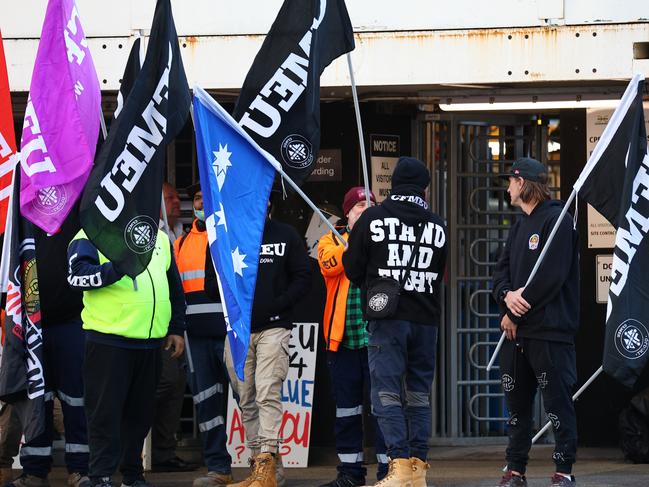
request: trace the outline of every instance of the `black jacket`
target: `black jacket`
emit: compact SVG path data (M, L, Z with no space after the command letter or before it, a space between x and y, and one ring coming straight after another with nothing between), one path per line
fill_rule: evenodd
M440 284L444 275L447 251L446 232L443 220L429 210L418 188L406 185L395 188L389 198L379 205L366 210L355 224L349 238L349 246L342 259L346 275L355 284L360 287L364 310L366 301L367 284L377 277L390 277L400 281L406 268L415 243L415 236L421 232L419 224L425 223L418 252L399 299L397 313L390 319L405 320L427 325L440 325Z
M257 332L264 329L280 327L290 329L292 325L292 307L311 290L311 267L303 240L292 226L268 218L265 225L259 259L259 265L252 311L251 332ZM205 291L210 298L220 301L215 271L209 257L209 266L206 262L205 281Z
M518 325L517 336L572 343L579 324L579 258L578 235L574 228L571 216L567 214L560 224L557 232L533 280L525 289L522 295L531 305L531 310L518 319L506 308L503 299L506 290L514 291L524 286L543 248L562 209L563 205L560 201L548 200L537 205L530 215L522 214L517 220L510 230L507 242L498 261L493 280L493 295L500 307L502 314L506 313Z
M41 312L41 325L45 327L60 324L65 324L75 320L80 322L80 317L83 306L83 293L79 290L70 288L67 283L68 269L68 261L67 256L68 244L80 229L77 205L73 210L62 225L60 231L50 236L38 227L34 226L35 247Z

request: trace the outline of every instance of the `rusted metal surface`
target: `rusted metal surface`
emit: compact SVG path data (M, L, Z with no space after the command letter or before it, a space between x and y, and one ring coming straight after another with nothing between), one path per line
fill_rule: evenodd
M639 71L649 75L649 59L634 59L633 44L649 40L649 21L643 22L616 24L477 29L364 32L356 34L357 48L352 54L357 82L362 89L389 92L391 87L413 87L413 91L435 85L586 83L630 78L633 73ZM211 35L183 36L178 39L191 86L195 83L212 90L238 90L265 36L256 35ZM133 36L91 37L89 42L103 90L117 90ZM37 39L20 39L4 38L11 90L27 91L37 47ZM348 68L344 58L333 62L322 77L322 86L335 88L349 86Z

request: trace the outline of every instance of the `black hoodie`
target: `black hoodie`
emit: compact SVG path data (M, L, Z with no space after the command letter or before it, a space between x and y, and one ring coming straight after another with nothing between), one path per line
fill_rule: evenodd
M529 215L523 214L519 217L510 230L507 242L498 261L493 280L493 294L501 309L502 314L506 313L518 325L517 336L572 343L579 324L579 259L578 236L569 214L564 217L533 280L525 289L522 296L531 306L531 310L519 318L513 315L506 307L503 300L505 292L509 290L513 291L525 286L527 280L562 210L562 201L548 200L538 204Z
M440 325L440 283L444 276L447 248L446 230L443 220L437 215L429 211L420 189L415 186L403 185L393 189L392 194L380 205L366 209L354 226L349 238L349 246L343 255L343 263L346 275L353 283L360 287L363 304L365 310L367 284L378 277L390 277L401 280L413 251L417 234L421 233L420 223L426 224L420 240L420 247L400 297L396 313L389 319L409 321L427 325Z
M292 328L293 324L292 308L309 293L311 286L311 268L304 241L292 226L267 218L265 224L262 243L260 251L258 272L251 316L251 332L257 332L271 328ZM220 301L214 265L206 265L205 280L205 293L213 299Z

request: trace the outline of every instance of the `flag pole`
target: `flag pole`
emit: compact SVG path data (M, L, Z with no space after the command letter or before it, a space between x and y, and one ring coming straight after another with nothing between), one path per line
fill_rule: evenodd
M586 390L603 371L603 364L597 370L582 386L572 397L573 402ZM547 430L551 425L551 421L548 421L540 431L534 436L532 440L533 445Z
M526 282L525 287L529 285L537 272L551 244L560 225L568 211L569 208L576 196L577 192L574 188L556 221L547 241L542 250ZM505 331L503 332L498 343L486 368L487 372L491 370L498 354L503 344L506 337Z
M359 137L359 142L365 190L366 201L368 208L370 204L370 194L368 172L362 123L358 98L352 62L350 53L348 52L346 56L348 64L355 112Z
M0 260L0 293L6 293L8 285L10 269L9 270L10 262L11 240L13 230L16 231L13 227L13 207L14 187L16 179L16 171L20 171L20 151L15 154L16 160L11 178L10 191L7 201L7 210L5 227L5 231L3 235L3 239L2 254Z
M319 217L327 226L332 232L336 238L340 241L343 246L347 247L347 243L342 236L329 220L324 215L322 212L291 178L286 173L273 156L266 152L265 154L266 158L278 172L289 184L296 192ZM366 190L366 197L369 198L368 192Z
M322 212L312 201L286 173L279 162L275 158L275 157L259 146L259 145L240 125L230 114L226 111L208 94L196 84L195 92L197 88L206 95L205 101L212 104L212 108L220 113L242 137L252 145L276 170L302 198L314 212L325 224L345 247L347 247L347 243L340 233L336 230L332 223L326 218ZM193 120L193 103L190 108L190 112Z

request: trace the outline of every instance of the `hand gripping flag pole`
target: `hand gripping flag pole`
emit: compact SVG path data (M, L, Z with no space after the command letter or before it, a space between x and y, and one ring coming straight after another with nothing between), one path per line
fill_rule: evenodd
M541 253L526 283L526 287L531 281L539 267L561 221L586 180L605 153L609 147L609 143L620 126L636 96L638 83L643 76L636 74L632 79L626 89L617 108L616 109L575 184L569 198L550 235L547 243ZM490 371L501 348L506 336L504 331L487 366L487 371Z
M575 198L577 193L574 188L570 196L563 207L562 211L557 219L545 245L542 250L526 282L525 287L528 286L535 276L554 238L556 233L568 210ZM504 342L506 336L505 332L503 332L490 360L486 369L488 373L490 371Z

